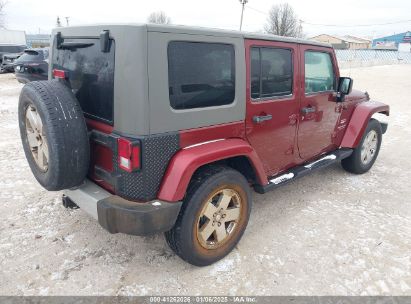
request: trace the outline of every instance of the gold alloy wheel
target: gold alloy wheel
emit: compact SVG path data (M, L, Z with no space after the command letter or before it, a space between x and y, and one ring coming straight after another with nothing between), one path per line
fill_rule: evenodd
M229 188L220 188L210 195L203 207L200 213L196 228L197 239L203 248L208 249L217 249L227 242L237 228L241 213L242 203L241 197L236 190Z
M378 141L378 136L376 131L375 130L371 130L366 136L366 137L361 148L361 160L364 165L366 165L370 163L374 157L377 151Z
M29 105L26 110L25 117L26 132L27 138L32 155L38 167L42 172L46 172L48 169L48 162L49 156L48 143L46 137L44 133L43 124L40 116L37 110L33 105Z

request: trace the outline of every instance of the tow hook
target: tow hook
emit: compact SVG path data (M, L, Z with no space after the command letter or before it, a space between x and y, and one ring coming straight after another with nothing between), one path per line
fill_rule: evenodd
M62 197L62 203L65 208L70 209L79 209L79 206L72 201L68 196L64 195Z

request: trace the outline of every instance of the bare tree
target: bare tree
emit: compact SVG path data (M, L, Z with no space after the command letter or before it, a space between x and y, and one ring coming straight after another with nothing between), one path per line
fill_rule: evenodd
M6 1L2 0L0 0L0 28L4 28L5 26L5 7L7 3Z
M298 37L302 37L303 33L301 24L292 6L287 3L275 5L270 9L268 18L264 28L267 33L282 36Z
M149 23L162 24L169 24L171 23L171 19L162 11L157 11L159 12L154 12L150 14L147 20Z
M58 15L56 22L56 27L62 27L61 21L59 16Z

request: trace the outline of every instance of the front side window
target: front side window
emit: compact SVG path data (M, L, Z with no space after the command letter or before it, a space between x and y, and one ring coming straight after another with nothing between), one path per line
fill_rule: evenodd
M227 105L233 103L235 96L235 54L233 45L217 43L187 42L179 41L169 42L168 50L169 99L171 107L178 110Z
M251 50L251 96L254 99L264 99L272 97L277 97L292 95L293 78L292 51L288 49L271 48L261 47L262 48L253 47Z
M312 51L305 51L305 93L308 94L320 92L333 91L335 88L335 79L332 61L330 54L328 53Z

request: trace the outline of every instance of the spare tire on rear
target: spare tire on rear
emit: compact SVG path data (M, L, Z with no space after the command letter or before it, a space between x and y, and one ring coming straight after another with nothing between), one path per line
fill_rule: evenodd
M79 103L68 86L62 81L58 80L30 82L24 86L20 95L18 113L20 133L25 154L31 169L38 182L47 190L54 191L71 188L82 183L86 176L88 169L90 156L88 134L84 116Z

